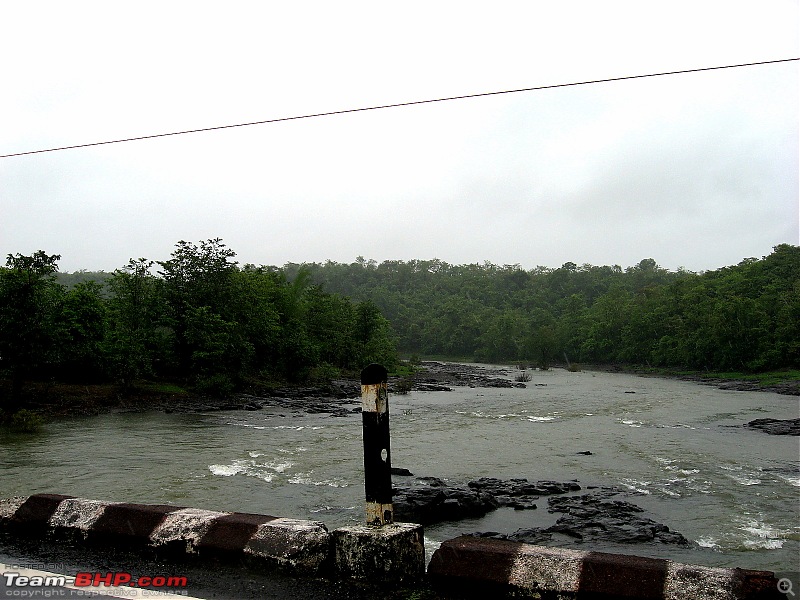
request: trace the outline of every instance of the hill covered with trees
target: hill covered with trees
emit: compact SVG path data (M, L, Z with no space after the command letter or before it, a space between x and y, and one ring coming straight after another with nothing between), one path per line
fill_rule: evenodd
M538 267L532 270L491 264L451 265L438 260L388 261L380 263L359 259L351 264L336 263L288 265L284 268L290 278L302 269L310 271L312 279L329 291L376 304L395 329L400 352L465 358L483 361L522 361L544 366L554 362L612 363L716 371L757 371L800 367L800 247L784 244L762 259L746 259L737 265L699 274L681 270L675 273L659 267L653 259L646 259L631 267L565 264L557 269Z

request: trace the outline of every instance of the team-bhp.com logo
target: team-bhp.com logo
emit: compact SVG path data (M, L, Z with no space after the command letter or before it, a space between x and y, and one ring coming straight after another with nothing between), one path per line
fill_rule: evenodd
M6 586L27 587L73 586L78 588L85 587L119 587L123 586L147 588L186 588L188 579L184 576L143 576L134 578L129 572L110 572L106 573L94 572L79 572L73 577L58 575L39 576L39 575L28 576L12 572L3 573Z

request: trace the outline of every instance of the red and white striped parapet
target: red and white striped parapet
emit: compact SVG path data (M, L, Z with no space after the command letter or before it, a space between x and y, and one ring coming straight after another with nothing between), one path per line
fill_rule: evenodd
M522 594L526 597L562 597L595 598L689 600L705 599L718 600L734 600L764 598L784 598L777 590L777 580L772 572L705 567L681 564L667 560L625 555L538 546L510 541L464 536L444 542L433 554L428 569L428 577L437 588L476 597L482 594L490 597L512 593Z
M319 575L329 554L330 535L325 525L319 522L245 513L231 513L173 506L106 502L55 494L38 494L0 500L0 526L25 534L33 534L51 531L57 534L82 537L90 541L101 541L117 545L137 545L192 554L255 558L297 575Z

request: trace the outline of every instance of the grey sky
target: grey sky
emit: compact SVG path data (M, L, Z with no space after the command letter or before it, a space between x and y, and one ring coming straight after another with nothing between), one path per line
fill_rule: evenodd
M242 263L269 264L326 260L439 258L448 262L559 266L565 262L631 265L648 256L669 269L709 270L767 254L776 243L798 244L798 62L557 89L319 118L44 154L0 159L0 254L41 250L62 255L61 270L114 270L135 256L166 260L177 241L222 237ZM0 97L0 154L181 130L448 96L800 56L798 0L630 2L317 2L32 2L0 3L2 90Z

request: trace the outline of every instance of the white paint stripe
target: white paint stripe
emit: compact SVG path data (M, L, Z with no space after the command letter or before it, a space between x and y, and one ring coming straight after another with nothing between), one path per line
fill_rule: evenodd
M362 393L361 399L362 401L362 411L367 412L378 412L377 402L378 396L378 384L374 385L361 385Z
M0 520L10 520L21 506L28 500L29 496L16 496L10 498L0 499Z
M183 594L184 588L174 588L172 594L149 588L104 586L92 587L79 587L69 584L62 586L47 588L30 588L38 590L57 590L63 588L79 591L86 597L91 597L92 592L112 597L137 600L151 599L153 598L191 600L205 600ZM17 573L21 576L30 577L36 576L45 578L50 577L75 577L67 575L18 567L14 565L0 563L0 573ZM9 590L18 589L22 590L27 588L6 588ZM59 597L55 592L51 597ZM37 597L45 597L41 594Z
M82 530L84 532L88 531L101 516L105 510L111 503L81 498L67 498L61 502L49 520L49 525L53 527L62 527Z
M735 590L735 575L733 569L714 568L676 563L668 561L664 594L666 600L692 600L698 598L713 600L735 600L740 597Z
M531 590L544 591L577 592L579 589L582 565L587 552L576 550L529 545L525 545L520 549L514 561L508 580L509 584ZM713 600L736 600L741 597L736 592L737 581L735 571L731 569L706 567L665 561L666 565L664 596L665 600L694 600L698 598Z
M255 549L257 542L279 537L286 541L292 542L299 547L306 539L313 538L324 539L327 543L328 531L323 523L315 521L286 518L277 518L277 519L261 524L253 535L245 548L245 552L259 554Z
M509 584L529 589L548 591L577 592L580 580L582 565L586 552L576 550L528 545L524 545L519 551L509 574Z
M386 382L376 384L361 385L362 395L362 412L384 413L388 412L388 390Z
M314 571L320 568L328 553L330 541L330 535L325 525L321 522L286 518L279 518L260 525L244 548L244 552L257 557L275 560L280 564L296 569L300 568L310 571Z
M215 520L230 513L190 508L185 508L167 514L163 522L151 533L150 538L151 543L156 546L175 541L186 541L186 549L187 553L193 553L198 543L207 532Z

